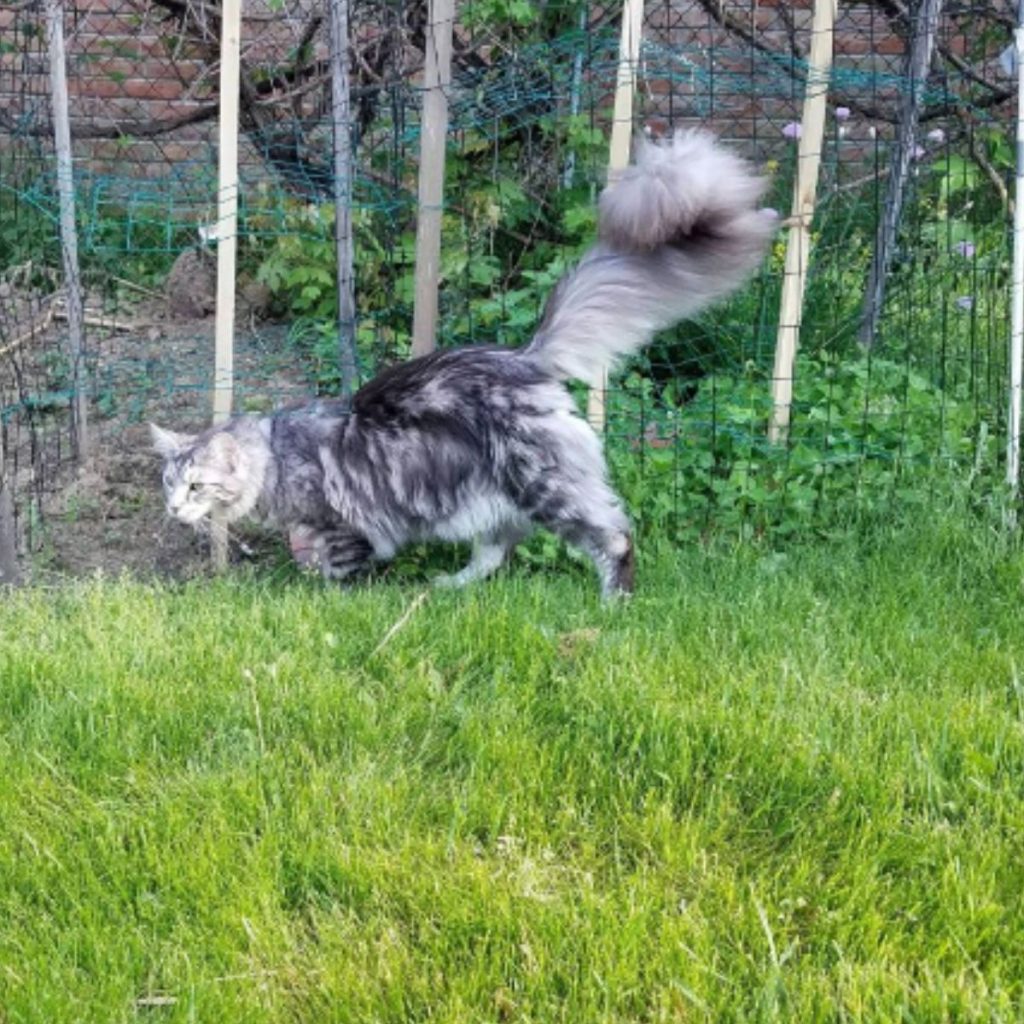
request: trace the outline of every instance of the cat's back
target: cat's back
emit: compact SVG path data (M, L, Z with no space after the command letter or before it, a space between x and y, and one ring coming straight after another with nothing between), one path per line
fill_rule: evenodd
M448 416L476 418L500 412L538 388L550 388L554 382L518 350L495 346L470 346L439 351L398 364L384 370L357 392L353 401L353 411L360 419L392 424Z

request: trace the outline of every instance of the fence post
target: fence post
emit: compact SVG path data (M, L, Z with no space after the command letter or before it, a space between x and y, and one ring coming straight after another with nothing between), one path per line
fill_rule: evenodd
M911 18L911 50L908 61L909 86L903 95L899 106L897 139L892 157L883 216L879 223L874 253L863 305L859 337L860 344L868 349L874 344L884 303L887 277L903 205L911 163L916 145L915 138L920 108L932 58L943 0L921 0L915 16Z
M437 340L438 299L446 142L448 122L448 91L451 80L451 59L454 18L454 0L430 0L428 6L423 101L421 123L414 313L412 345L412 356L418 356L434 351Z
M231 416L233 393L233 354L236 276L240 62L241 0L224 0L221 15L221 60L219 85L218 198L217 236L217 279L213 408L213 423L222 423ZM211 556L215 568L222 569L227 565L227 524L215 518L211 525Z
M573 59L570 90L570 117L574 119L578 116L580 107L582 84L583 52L579 45L586 32L589 13L589 7L585 2L580 9L578 17L578 28L580 35ZM576 150L570 150L566 159L563 172L562 187L567 190L572 187L575 173L576 157Z
M787 241L772 385L773 408L769 429L769 440L773 443L785 442L790 422L795 360L802 320L804 295L809 259L811 224L815 210L817 186L822 151L827 100L833 48L833 32L838 0L816 0L812 19L812 37L802 116L792 207L792 221Z
M644 0L624 0L621 24L619 55L609 154L608 181L613 181L616 175L628 166L633 128L633 109L643 25ZM588 392L587 413L588 422L597 433L604 433L606 418L607 377L606 373L598 386L590 388Z
M341 393L343 399L348 400L354 392L357 376L356 331L356 317L353 274L354 260L354 245L351 220L351 206L354 183L351 136L349 65L349 19L348 0L330 0L330 36L332 79L332 111L334 158L334 189L335 225L338 347Z
M46 13L51 86L51 96L60 216L60 234L65 288L67 295L68 343L72 367L72 439L74 455L79 462L85 461L89 454L89 444L84 357L84 315L78 257L72 147L71 143L64 29L64 0L47 0Z
M17 584L20 578L17 554L13 500L13 485L6 467L5 445L2 424L0 424L0 586Z
M1024 384L1024 294L1024 0L1020 0L1018 8L1018 23L1015 31L1017 90L1016 142L1016 176L1013 218L1013 260L1011 309L1012 317L1010 355L1010 384L1006 479L1009 486L1016 491L1020 481L1020 461L1022 388Z

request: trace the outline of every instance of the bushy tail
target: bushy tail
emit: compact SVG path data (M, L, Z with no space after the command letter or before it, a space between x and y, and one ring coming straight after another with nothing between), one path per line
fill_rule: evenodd
M717 144L710 134L688 130L660 143L641 140L636 162L604 189L599 202L599 241L553 290L537 333L524 352L560 379L574 378L597 385L618 360L642 349L656 332L690 316L736 289L759 264L778 224L773 212L755 208L766 184L741 158Z

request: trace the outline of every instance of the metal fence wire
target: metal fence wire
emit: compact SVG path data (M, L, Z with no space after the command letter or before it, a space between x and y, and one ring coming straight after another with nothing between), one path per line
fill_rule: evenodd
M720 533L794 535L838 529L860 514L925 509L957 485L984 496L1000 486L1007 397L1013 143L1012 6L1001 2L946 4L922 78L911 67L929 0L842 3L835 30L789 429L781 444L768 439L784 270L785 231L750 287L713 311L666 333L609 384L605 433L612 469L642 527L681 541ZM87 544L106 547L102 564L170 567L178 555L160 518L157 471L143 429L150 418L182 429L207 423L212 376L221 8L204 0L64 0L64 23L85 330L85 386L94 450L85 470L72 459L74 379L67 343L68 294L63 273L49 56L43 0L25 0L0 9L0 407L3 473L13 499L15 543L25 562L64 569L88 567ZM553 284L593 238L595 196L605 181L622 7L575 1L469 0L457 5L445 170L439 344L524 343ZM311 0L245 0L241 46L236 411L258 411L338 387L329 12ZM658 134L693 125L709 126L772 177L768 205L790 215L813 41L811 0L648 0L636 70L635 130ZM361 379L410 351L422 78L432 8L419 0L331 0L348 4L357 354ZM885 302L865 334L866 295L888 212L895 222L884 260Z

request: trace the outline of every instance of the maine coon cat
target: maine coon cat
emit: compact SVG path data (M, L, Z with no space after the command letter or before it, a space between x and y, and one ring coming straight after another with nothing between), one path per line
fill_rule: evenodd
M545 527L587 552L598 570L604 595L631 592L635 581L630 522L609 482L599 439L581 415L563 382L574 378L597 386L618 360L641 349L655 333L734 291L757 266L777 225L773 213L756 208L765 183L741 159L703 132L686 132L658 142L640 140L636 162L605 188L599 200L598 241L554 289L533 340L520 350L481 345L441 351L387 369L360 390L349 405L322 400L263 416L240 416L192 437L152 426L154 444L164 460L163 479L167 510L181 521L198 526L213 514L230 521L249 515L287 531L294 556L331 579L348 579L410 542L434 539L475 542L473 558L461 572L440 582L459 585L490 575L535 527Z

